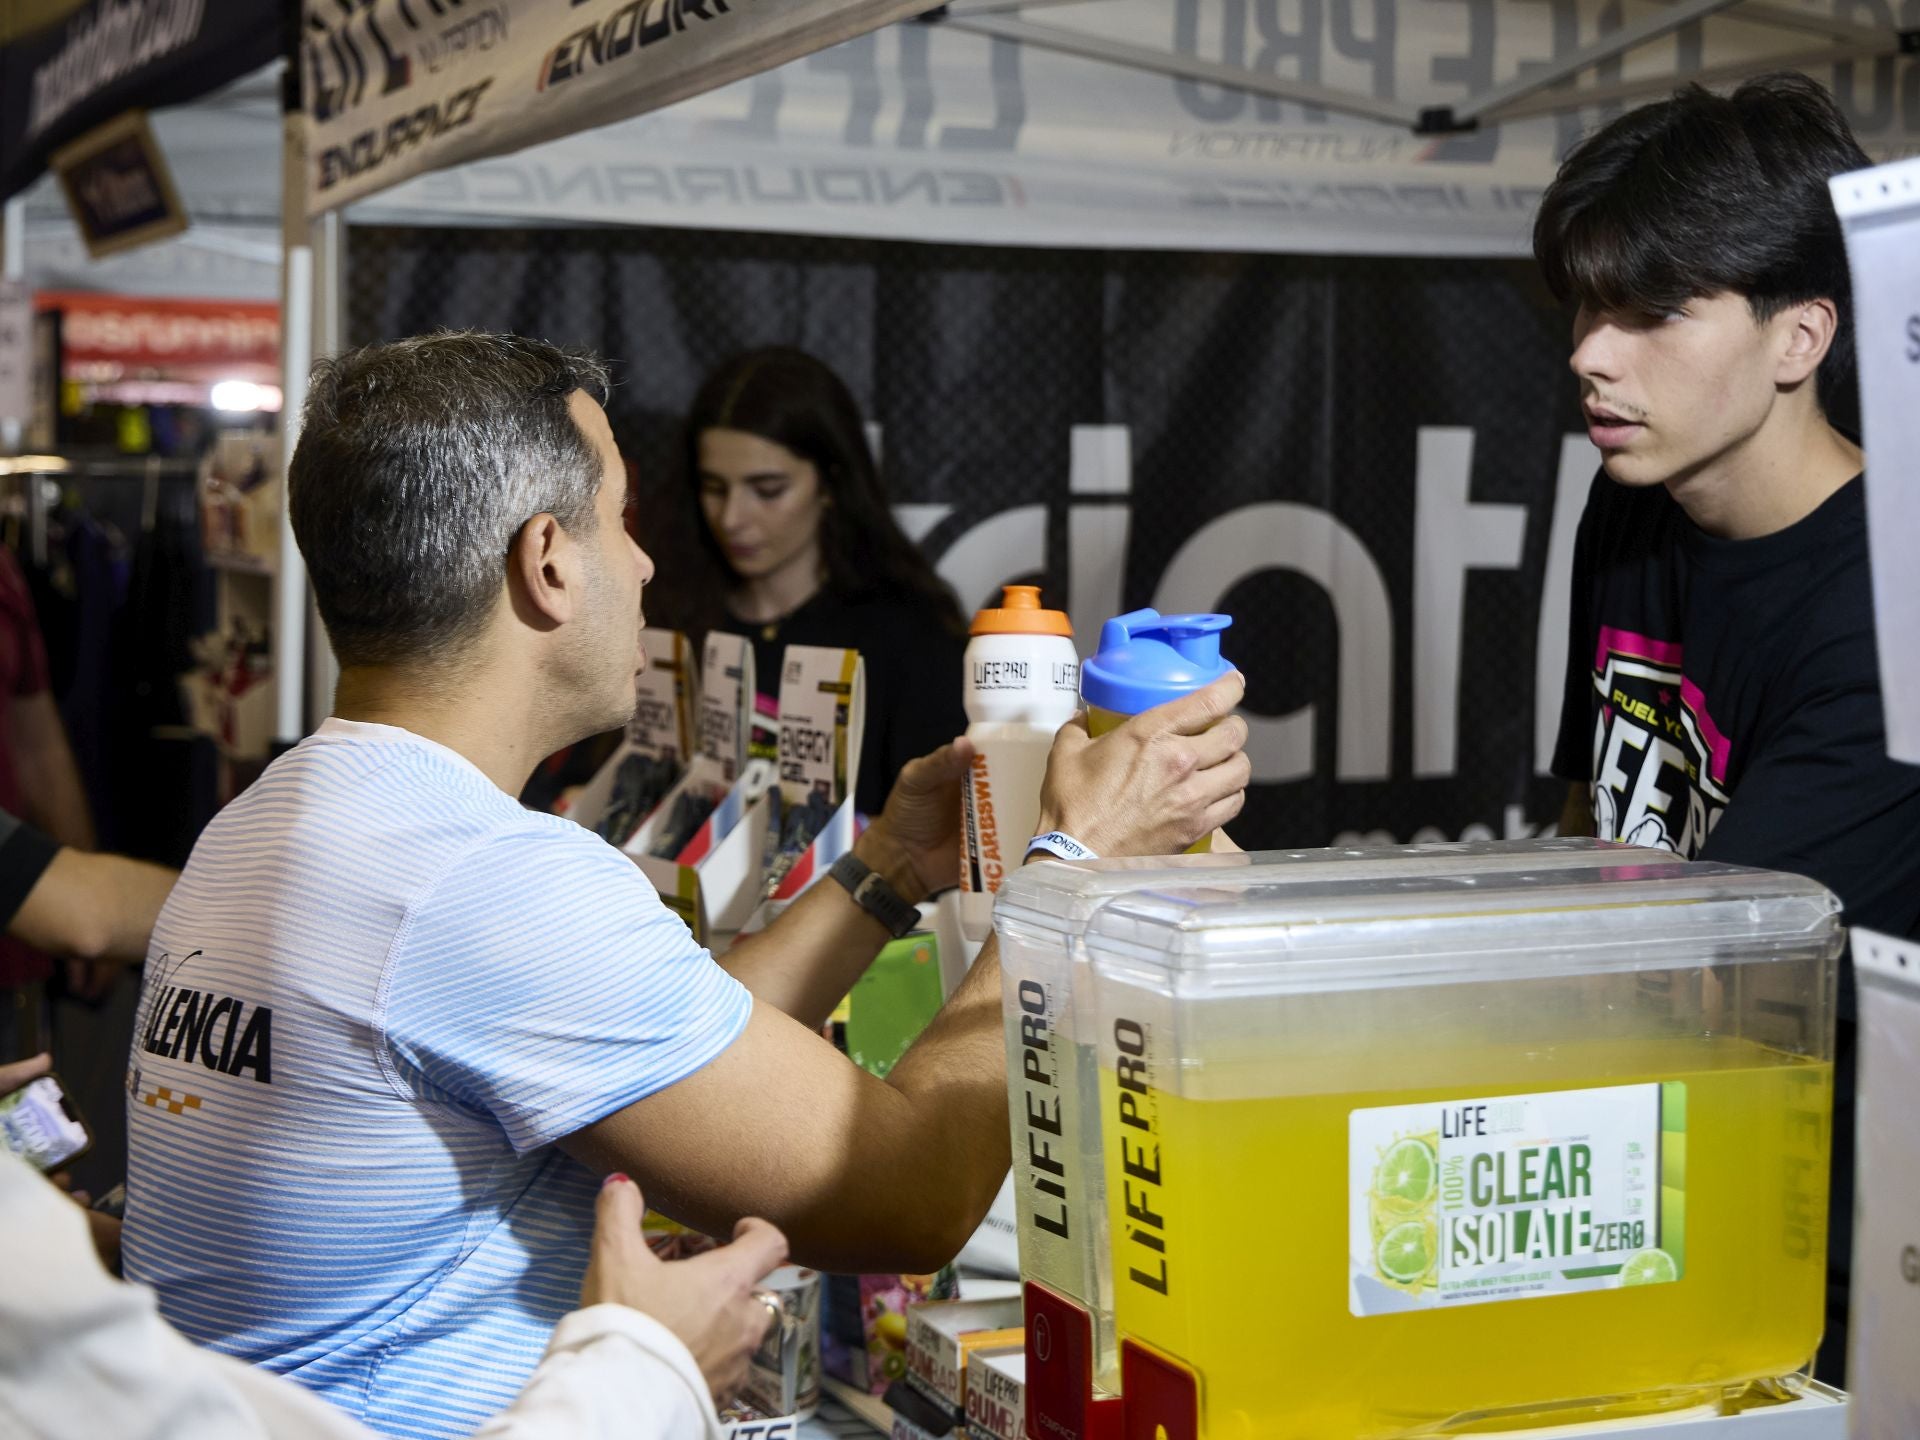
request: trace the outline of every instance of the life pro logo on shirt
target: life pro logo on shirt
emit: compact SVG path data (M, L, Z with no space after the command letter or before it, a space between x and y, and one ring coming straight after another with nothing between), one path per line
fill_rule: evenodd
M194 951L177 961L164 954L155 962L140 1029L138 1048L148 1056L197 1063L209 1070L235 1077L245 1075L264 1085L272 1080L272 1008L177 982L181 971L204 952Z

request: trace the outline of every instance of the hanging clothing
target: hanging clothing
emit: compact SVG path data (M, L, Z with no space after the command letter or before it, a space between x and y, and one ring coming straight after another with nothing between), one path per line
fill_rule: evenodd
M17 815L26 809L12 730L12 710L15 700L39 695L49 689L49 664L26 577L10 549L0 546L0 809ZM0 936L0 990L44 981L53 972L50 960L18 942Z

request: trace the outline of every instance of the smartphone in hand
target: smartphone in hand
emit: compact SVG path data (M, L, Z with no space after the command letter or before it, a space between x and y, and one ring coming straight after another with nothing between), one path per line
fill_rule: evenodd
M32 1080L23 1087L0 1097L0 1145L42 1171L51 1172L85 1152L93 1142L90 1131L55 1076L50 1074Z

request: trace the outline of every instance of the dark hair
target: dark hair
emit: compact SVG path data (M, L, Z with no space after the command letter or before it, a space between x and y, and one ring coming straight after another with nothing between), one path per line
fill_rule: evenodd
M482 625L501 587L505 557L522 526L537 513L550 513L571 532L592 534L602 461L568 410L576 389L604 402L609 375L597 358L521 337L470 332L443 332L359 349L319 362L312 372L299 441L289 467L289 518L335 652L343 665L442 662Z
M676 580L676 590L696 602L685 606L688 629L705 629L720 621L719 605L734 575L700 509L699 440L705 430L717 428L739 430L776 443L816 466L824 493L832 500L821 517L821 548L828 590L842 596L917 596L932 603L942 623L955 634L966 633L957 598L895 521L853 396L832 369L812 355L794 348L770 347L739 355L709 374L697 394L685 422L682 518L690 523L707 571L703 588L695 593Z
M1870 165L1829 94L1807 76L1784 71L1749 80L1726 97L1689 84L1667 100L1628 112L1583 142L1571 153L1543 197L1533 231L1534 252L1550 288L1562 302L1602 310L1664 314L1704 295L1730 291L1745 296L1756 322L1764 322L1791 306L1822 298L1834 301L1839 322L1818 376L1818 397L1836 424L1851 413L1855 381L1850 284L1843 238L1830 196L1829 177Z

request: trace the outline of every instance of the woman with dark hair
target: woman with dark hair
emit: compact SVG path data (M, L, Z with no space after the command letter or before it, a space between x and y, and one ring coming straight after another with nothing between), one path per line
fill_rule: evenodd
M739 356L714 371L702 385L688 418L685 502L704 564L683 567L684 627L698 634L717 627L752 640L762 714L776 709L783 651L791 644L857 648L865 658L867 694L864 745L854 796L860 813L877 816L902 766L959 735L967 725L961 700L966 626L955 597L894 519L852 394L830 367L796 348L769 348Z

